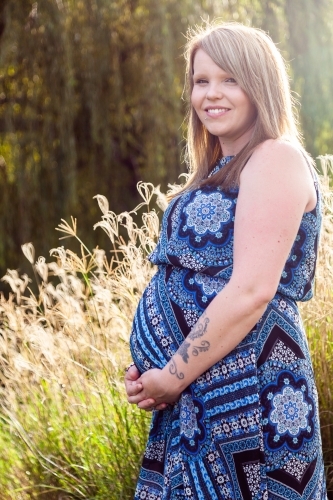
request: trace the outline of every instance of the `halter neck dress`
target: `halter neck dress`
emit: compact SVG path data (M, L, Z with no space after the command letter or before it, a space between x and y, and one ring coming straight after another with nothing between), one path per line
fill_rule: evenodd
M323 500L327 498L320 435L317 394L307 341L296 302L310 300L312 292L321 219L320 196L317 179L314 173L317 203L312 211L304 214L293 246L282 273L276 294L260 320L235 349L195 380L183 393L175 407L153 413L150 431L135 494L135 500L260 500ZM145 290L137 308L130 339L131 356L141 373L154 367L163 368L180 346L207 306L229 281L233 271L233 239L238 190L224 191L218 187L205 186L182 194L172 200L164 214L159 241L149 260L157 266L157 271ZM214 168L210 176L227 164L233 157L225 157Z

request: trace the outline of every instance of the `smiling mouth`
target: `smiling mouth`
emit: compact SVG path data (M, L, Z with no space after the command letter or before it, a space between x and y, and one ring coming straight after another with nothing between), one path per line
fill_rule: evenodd
M204 110L209 114L219 114L224 113L230 110L229 108L208 108Z

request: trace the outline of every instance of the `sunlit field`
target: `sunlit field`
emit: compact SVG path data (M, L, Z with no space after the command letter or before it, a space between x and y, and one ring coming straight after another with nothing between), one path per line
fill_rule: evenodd
M3 278L13 291L8 299L1 297L0 307L1 413L0 448L0 500L25 500L29 499L56 500L80 499L109 500L128 500L132 498L150 416L127 403L123 386L124 367L130 362L128 342L132 318L138 301L154 270L145 257L155 246L159 230L159 216L166 205L165 197L150 184L139 184L138 188L143 200L133 211L117 215L110 211L107 200L101 196L96 197L102 213L101 221L94 226L97 231L103 230L109 235L111 251L99 249L89 250L80 239L79 221L62 222L58 228L60 237L77 239L81 248L79 255L62 247L51 250L49 258L37 257L31 244L26 244L22 250L32 266L31 276L21 276L12 269ZM329 485L333 488L333 349L332 317L333 253L333 193L329 187L333 159L325 156L322 160L323 177L324 220L317 273L315 298L301 307L312 354L320 401L322 433ZM32 280L38 292L34 293L30 287Z

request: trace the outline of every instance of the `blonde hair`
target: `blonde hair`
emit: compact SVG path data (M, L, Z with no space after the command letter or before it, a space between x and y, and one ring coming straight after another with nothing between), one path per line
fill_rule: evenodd
M300 135L297 129L293 103L286 68L281 54L269 36L260 30L237 23L223 23L193 30L190 31L185 53L187 63L186 72L185 93L189 103L187 118L188 122L187 148L186 157L191 175L182 190L192 189L207 184L228 189L238 186L240 173L256 147L265 140L283 138L297 145L309 157L302 147ZM193 85L193 66L195 54L200 49L204 50L219 67L234 76L240 86L246 93L255 106L257 113L253 134L247 145L222 169L208 179L208 174L223 155L218 137L210 134L198 117L190 102Z

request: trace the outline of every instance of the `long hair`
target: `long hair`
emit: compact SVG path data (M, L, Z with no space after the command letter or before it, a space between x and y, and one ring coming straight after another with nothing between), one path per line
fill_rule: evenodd
M187 116L188 128L186 158L189 167L190 175L182 190L193 189L207 184L228 189L238 186L241 172L256 147L265 140L283 138L298 146L311 161L301 144L301 138L296 125L296 118L285 64L279 51L269 36L260 30L237 23L223 23L193 30L189 34L185 52L185 57L187 64L185 86L184 91L188 101L188 111ZM257 115L252 136L247 144L225 167L207 179L209 173L223 155L218 137L211 134L201 122L191 104L190 100L193 87L193 66L195 54L200 49L204 50L219 67L233 76L255 106Z

